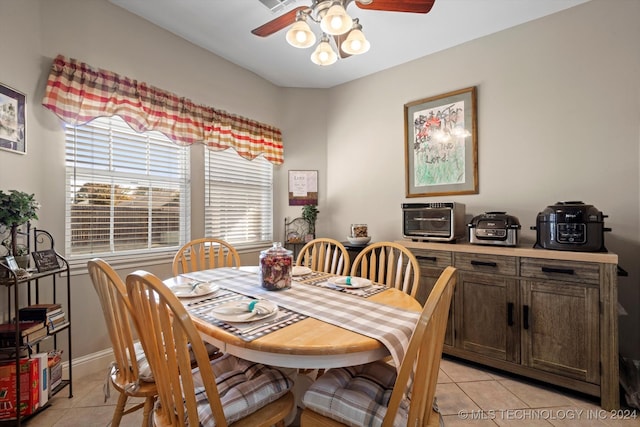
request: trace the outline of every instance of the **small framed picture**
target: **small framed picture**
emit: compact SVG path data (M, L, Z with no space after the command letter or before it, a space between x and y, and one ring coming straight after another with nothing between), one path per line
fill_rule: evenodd
M318 205L318 170L289 170L289 205L291 206Z
M5 256L4 259L4 264L11 270L15 272L16 271L20 268L19 267L14 257L12 256Z
M26 125L25 121L26 97L23 93L0 83L0 149L14 152L20 154L26 154Z

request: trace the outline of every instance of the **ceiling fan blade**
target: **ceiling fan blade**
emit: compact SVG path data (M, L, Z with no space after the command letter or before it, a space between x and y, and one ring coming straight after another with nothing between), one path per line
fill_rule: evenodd
M357 1L356 2L357 6L362 9L385 11L387 11L417 13L428 13L431 9L435 1L436 0L374 0L369 4L363 4Z
M296 19L297 12L301 10L308 9L308 7L304 6L300 6L258 27L251 31L255 36L265 37L277 32L290 25L294 23Z

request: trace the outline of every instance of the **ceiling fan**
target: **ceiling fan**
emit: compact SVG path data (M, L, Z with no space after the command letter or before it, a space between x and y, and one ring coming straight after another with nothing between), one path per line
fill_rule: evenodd
M357 18L353 19L347 14L346 9L349 4L353 2L361 9L384 11L416 13L428 13L436 0L312 0L311 6L300 6L258 27L251 31L255 36L266 37L290 26L286 39L293 47L304 48L312 46L316 40L316 36L307 23L308 19L320 25L322 32L321 40L311 57L312 61L319 65L329 65L337 61L338 55L342 58L363 53L369 50L369 43L362 32L362 26ZM339 54L336 54L330 44L331 36L334 41Z

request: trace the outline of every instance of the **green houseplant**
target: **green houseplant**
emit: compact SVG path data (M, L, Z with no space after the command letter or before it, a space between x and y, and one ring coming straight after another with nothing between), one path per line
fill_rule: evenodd
M309 225L309 233L315 237L315 225L317 217L319 211L315 205L305 205L302 209L302 218L306 220Z
M17 235L18 227L34 219L38 219L37 212L40 206L36 200L34 194L30 194L16 190L10 190L7 192L0 190L0 225L4 225L9 232L9 237L2 242L2 245L6 247L10 255L16 257L28 255L26 252L26 246L22 245L18 243Z

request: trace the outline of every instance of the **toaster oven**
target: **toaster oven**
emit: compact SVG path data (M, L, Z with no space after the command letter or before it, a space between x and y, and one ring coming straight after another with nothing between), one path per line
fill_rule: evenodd
M465 214L465 204L454 202L433 202L431 203L408 203L402 204L403 218L403 237L411 239L415 241L421 240L450 242L465 237L466 233Z

